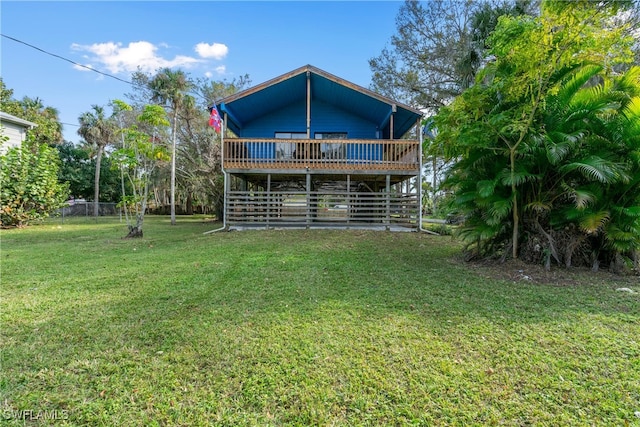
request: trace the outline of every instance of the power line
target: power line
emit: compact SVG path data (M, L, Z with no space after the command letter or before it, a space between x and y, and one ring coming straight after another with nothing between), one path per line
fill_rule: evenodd
M40 48L18 39L9 36L4 34L0 34L1 36L16 42L27 46L46 54L57 58L63 60L72 64L103 75L117 80L131 85L135 85L131 82L118 77L101 71L85 65L81 64L69 59L56 54L52 53Z
M141 86L141 85L118 77L101 71L85 65L81 64L57 54L52 53L43 49L28 43L10 36L0 33L1 36L16 42L27 46L46 54L86 69L114 79L133 86ZM208 102L208 100L201 94L197 92L186 92L199 97Z

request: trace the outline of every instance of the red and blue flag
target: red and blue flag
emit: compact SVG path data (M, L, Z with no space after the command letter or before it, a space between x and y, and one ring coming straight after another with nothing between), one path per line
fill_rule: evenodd
M210 113L209 126L212 126L215 130L216 132L220 133L221 131L221 118L215 103L209 109Z

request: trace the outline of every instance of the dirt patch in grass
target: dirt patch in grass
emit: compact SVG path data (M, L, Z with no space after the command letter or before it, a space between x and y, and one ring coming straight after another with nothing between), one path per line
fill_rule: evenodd
M615 274L605 270L594 272L586 268L568 268L553 266L549 271L545 270L544 266L526 263L520 260L508 260L503 262L496 260L487 260L466 262L460 257L459 262L465 264L474 270L481 276L490 279L510 281L516 283L545 284L560 286L576 286L590 284L594 285L599 284L605 285L610 284L618 286L640 286L640 277L637 273Z

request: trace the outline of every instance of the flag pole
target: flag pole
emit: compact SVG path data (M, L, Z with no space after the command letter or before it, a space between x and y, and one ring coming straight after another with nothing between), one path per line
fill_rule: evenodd
M209 125L214 127L217 133L220 132L221 150L220 148L221 156L221 170L223 174L223 223L222 227L212 230L204 232L203 235L207 235L216 232L227 229L226 221L227 207L227 174L224 168L224 131L226 127L226 113L223 121L221 119L214 100L214 103L210 109L210 114ZM217 115L217 127L216 124L216 117Z

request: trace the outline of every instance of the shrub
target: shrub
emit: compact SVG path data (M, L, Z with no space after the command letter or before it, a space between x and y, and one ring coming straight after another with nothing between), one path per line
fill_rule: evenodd
M59 158L56 150L44 144L32 147L24 143L23 146L9 149L6 154L0 157L0 223L3 227L14 226L20 227L28 225L30 221L41 220L49 216L50 212L61 207L68 196L68 185L58 183Z

